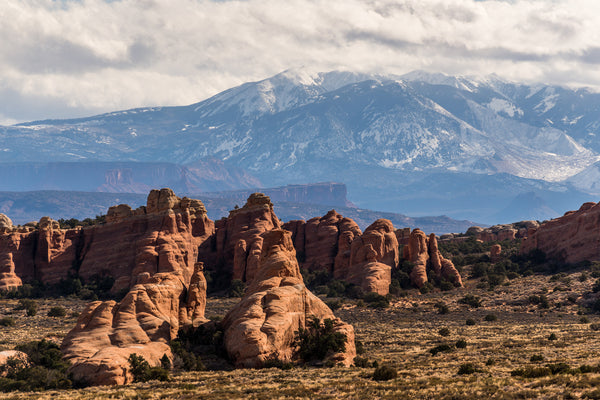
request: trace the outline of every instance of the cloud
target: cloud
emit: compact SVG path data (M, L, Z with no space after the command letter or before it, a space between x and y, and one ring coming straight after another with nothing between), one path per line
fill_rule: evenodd
M304 66L320 70L343 68L362 72L403 73L418 69L457 74L496 74L511 80L600 87L599 50L600 3L595 0L516 0L512 1L428 0L240 0L219 1L199 0L77 0L4 0L0 10L0 37L11 39L0 41L0 98L4 121L76 116L139 106L189 104L246 81L262 79L286 69Z

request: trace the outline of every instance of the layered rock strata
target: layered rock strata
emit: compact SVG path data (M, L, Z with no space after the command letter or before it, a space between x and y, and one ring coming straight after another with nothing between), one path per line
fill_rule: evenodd
M268 360L294 361L297 357L294 340L295 334L300 328L306 328L313 317L323 320L330 319L334 321L335 331L343 333L347 339L344 352L330 355L330 360L347 366L351 365L355 356L354 335L352 326L339 320L325 304L305 287L300 272L293 243L289 231L275 229L263 234L263 244L256 276L248 288L243 298L226 316L223 321L225 346L230 357L237 367L260 367Z

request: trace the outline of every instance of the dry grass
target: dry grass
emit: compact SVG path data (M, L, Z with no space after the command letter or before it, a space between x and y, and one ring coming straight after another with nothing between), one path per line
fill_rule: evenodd
M369 360L394 366L398 371L398 378L378 383L371 379L373 368L296 368L284 371L276 369L195 372L177 374L167 383L152 382L124 387L86 389L37 393L16 393L0 394L0 398L18 399L33 398L74 399L195 399L200 398L223 399L243 398L254 399L322 398L326 399L401 398L441 399L478 398L510 399L533 398L599 398L600 373L559 374L538 378L511 377L511 371L520 368L564 362L575 368L583 364L597 366L600 362L600 333L590 329L590 324L600 322L600 316L588 314L585 324L577 313L579 306L566 300L590 290L593 280L578 281L579 273L575 273L560 281L550 281L549 277L539 275L515 280L508 286L501 286L492 291L476 289L476 281L467 281L467 289L421 295L415 290L397 301L388 309L378 310L356 306L355 302L347 301L335 314L354 325L357 337L364 345ZM53 337L59 340L74 323L74 318L57 319L46 317L47 310L57 302L70 310L80 311L84 303L74 300L41 301L37 317L26 317L24 311L15 312L16 327L0 327L1 347L5 349L25 340ZM208 299L207 317L221 317L238 299ZM454 344L461 339L466 340L468 346L432 355L428 350L441 344ZM473 309L457 301L469 292L482 298L482 307ZM527 300L531 294L546 294L551 308L542 309ZM478 372L459 376L458 370L464 363L472 363ZM14 307L17 301L1 300L0 308L3 315ZM439 314L435 305L440 300L450 308L449 314ZM450 336L440 336L439 331L443 327L449 328ZM497 315L496 321L484 321L487 314ZM533 355L544 356L541 362L529 361ZM465 325L467 319L475 319L476 325ZM547 340L551 332L557 336L557 340Z

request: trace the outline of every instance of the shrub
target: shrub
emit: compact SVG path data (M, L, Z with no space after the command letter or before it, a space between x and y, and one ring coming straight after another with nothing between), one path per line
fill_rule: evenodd
M477 370L474 364L470 363L463 363L465 364L461 364L457 373L459 374L457 375L463 375L472 374L476 372L477 372Z
M393 379L397 377L397 370L394 368L390 366L383 365L376 368L373 374L373 380L378 381L385 381Z
M590 325L590 329L594 331L599 331L600 329L600 323L593 323L591 324Z
M579 321L580 323L585 324L589 323L589 318L588 318L584 316L579 319Z
M15 324L15 322L14 318L10 317L2 317L4 318L0 318L0 326L14 326Z
M128 360L130 367L131 372L134 377L134 382L145 382L151 380L169 381L169 375L168 370L162 367L151 367L147 361L143 357L133 353L129 356Z
M497 320L497 316L494 314L487 314L484 318L485 321L492 322Z
M30 366L17 359L9 359L3 368L4 378L0 378L0 391L11 391L15 390L28 391L36 391L54 389L67 389L72 387L72 381L67 377L66 373L70 364L62 359L62 354L55 343L44 340L25 343L16 346L16 350L22 351L28 355Z
M429 352L434 356L441 352L449 352L453 350L453 348L451 345L447 344L441 344L430 349Z
M288 370L293 369L294 365L290 362L283 361L275 358L271 359L268 359L263 363L262 368L277 368L283 370Z
M448 314L449 312L449 307L445 304L441 302L439 302L435 304L434 307L437 308L439 314Z
M228 293L229 297L243 297L246 289L246 285L243 281L236 279L235 279L231 281L230 287Z
M476 325L476 321L473 319L470 318L465 321L465 324L469 326Z
M313 317L307 325L306 329L301 328L296 332L295 341L298 348L298 353L304 362L317 361L323 361L329 354L333 354L345 351L345 346L348 338L342 333L334 331L334 321L330 319L325 319L322 324L317 317Z
M26 310L27 317L28 316L35 316L37 313L37 308L38 310L37 304L34 300L30 299L20 299L18 304L15 308L15 310Z
M535 354L537 355L532 355L530 358L530 362L540 362L544 360L544 359L543 355L539 354Z
M456 348L465 348L467 347L467 343L466 340L462 339L461 339L457 341L455 345Z
M50 317L65 317L67 313L65 308L61 306L54 306L48 311L47 315Z
M362 357L356 356L353 361L354 361L354 365L359 368L370 368L372 365L366 357Z
M477 308L481 306L481 301L479 297L471 294L468 294L462 298L457 301L460 303L465 304L473 308Z
M365 294L363 298L363 300L367 303L369 307L376 308L386 308L390 305L389 301L386 297L373 292L368 292L370 293Z
M438 334L445 337L450 335L450 330L446 327L439 329Z
M524 368L519 368L511 371L511 376L520 376L526 378L537 378L547 376L552 374L551 370L546 367L526 367Z
M557 335L555 333L551 333L548 337L548 340L553 341L557 340Z
M422 294L426 294L429 293L434 290L434 287L432 283L430 282L426 282L419 290Z

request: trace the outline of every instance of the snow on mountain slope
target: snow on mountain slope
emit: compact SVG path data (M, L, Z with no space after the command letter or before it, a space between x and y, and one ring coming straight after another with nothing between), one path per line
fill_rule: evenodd
M74 120L36 122L0 128L0 161L72 161L81 160L112 161L161 161L188 163L206 157L216 157L257 173L267 185L310 180L330 180L342 175L347 163L395 170L420 171L432 169L490 174L504 172L520 177L557 181L573 176L598 161L600 142L596 136L600 121L600 96L584 90L575 91L556 87L534 87L506 82L494 77L480 79L416 72L402 76L378 76L347 72L317 73L302 69L287 71L267 79L233 88L199 103L182 107L158 107L129 110Z

